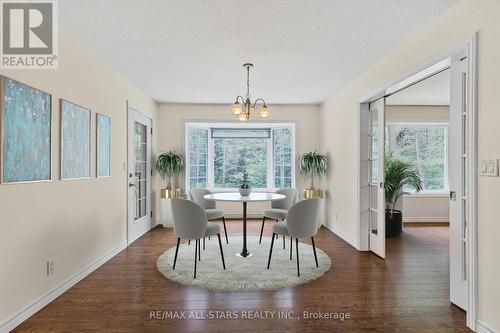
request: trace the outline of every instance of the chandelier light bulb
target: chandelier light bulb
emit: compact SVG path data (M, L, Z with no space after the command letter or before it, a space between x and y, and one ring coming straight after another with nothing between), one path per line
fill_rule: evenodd
M247 118L245 114L246 113L240 113L238 117L238 120L242 121L246 121L247 119Z
M268 108L267 105L264 105L260 110L259 112L259 116L263 118L266 118L270 116L270 113Z
M231 106L231 111L234 115L238 116L242 112L242 108L240 103L237 102L235 103Z

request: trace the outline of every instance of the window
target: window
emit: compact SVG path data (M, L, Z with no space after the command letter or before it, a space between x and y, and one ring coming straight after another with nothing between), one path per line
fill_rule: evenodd
M448 190L447 169L447 127L442 125L431 126L431 125L398 124L398 125L388 125L388 140L387 144L390 150L394 151L396 157L415 165L421 175L423 183L423 192L432 193L446 192ZM413 191L416 189L410 188L403 188L407 191Z
M214 124L186 123L186 145L187 165L186 186L190 188L205 187L212 190L223 189L237 189L244 173L248 174L253 188L267 190L278 188L294 186L294 124Z
M274 165L274 188L288 188L292 187L292 132L290 128L279 128L274 130L273 131L273 153L274 157L273 161Z
M207 168L208 144L207 135L208 131L207 129L192 127L187 132L187 144L188 148L187 161L189 168L188 170L189 174L187 178L189 181L189 188L207 187Z

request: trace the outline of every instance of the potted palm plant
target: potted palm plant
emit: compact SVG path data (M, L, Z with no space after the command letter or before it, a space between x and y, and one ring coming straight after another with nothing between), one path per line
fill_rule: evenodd
M422 180L419 172L413 165L400 160L393 156L393 152L387 152L385 155L385 164L384 162L385 176L384 188L385 196L385 219L386 237L390 238L399 236L402 231L402 211L395 209L397 201L403 194L403 188L406 186L410 186L418 192L422 190L423 186Z
M161 198L173 198L180 197L180 189L175 187L175 180L182 171L184 167L184 164L182 156L174 151L170 150L159 155L156 162L156 169L164 181L168 181L167 187L161 190Z
M305 177L309 177L311 181L310 188L304 190L303 194L304 198L320 197L321 199L323 196L323 191L320 189L316 189L314 185L314 179L326 173L327 167L327 157L323 154L315 152L310 152L304 153L300 156L299 161L299 170L301 174Z

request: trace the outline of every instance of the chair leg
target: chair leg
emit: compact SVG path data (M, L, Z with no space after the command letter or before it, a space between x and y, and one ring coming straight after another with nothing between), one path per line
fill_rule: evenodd
M290 237L290 260L292 260L292 250L293 246L291 245L293 245L292 241L293 243L293 237Z
M220 249L221 256L223 267L224 271L225 269L225 263L224 256L223 252L221 239L220 234L217 234L218 236L219 245Z
M203 249L204 251L206 247L205 246L205 238L207 237L203 237Z
M275 233L273 233L272 238L270 249L268 262L267 269L269 269L270 265L271 258L273 246L275 237Z
M261 244L262 237L263 233L264 226L266 218L264 215L262 222L260 234L259 244Z
M196 238L195 242L194 251L195 255L194 262L194 279L196 279L196 272L198 257L197 259L198 247L198 241Z
M198 248L197 246L198 250L198 260L201 261L201 239L199 239L198 242Z
M188 245L190 245L190 238L188 241Z
M178 238L177 243L174 259L173 268L174 271L175 269L175 268L178 252L180 242L180 238Z
M227 245L228 243L228 238L226 226L225 221L225 217L222 217L222 219L225 235Z
M319 267L318 263L316 250L314 241L314 237L311 237L312 245L314 253L315 260L316 266L317 267Z
M283 249L285 249L285 236L283 236Z
M299 260L298 242L298 238L296 238L296 248L297 264L297 274L299 278L300 276Z

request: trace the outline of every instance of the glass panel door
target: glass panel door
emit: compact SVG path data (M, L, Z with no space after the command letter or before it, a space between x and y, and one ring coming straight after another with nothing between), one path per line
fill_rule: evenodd
M127 236L129 244L152 227L152 133L151 128L152 124L152 120L136 110L128 107L128 145L127 149L128 161L127 183L128 189L128 221Z
M136 207L135 212L135 221L146 215L146 202L148 194L147 191L147 187L148 173L146 172L147 152L148 147L147 144L147 127L139 122L135 122L135 171L134 175L135 179L135 203Z
M370 140L369 149L369 159L370 163L369 170L369 221L370 231L369 244L370 250L385 259L385 204L384 181L384 167L385 141L385 97L378 100L370 103L369 140Z

